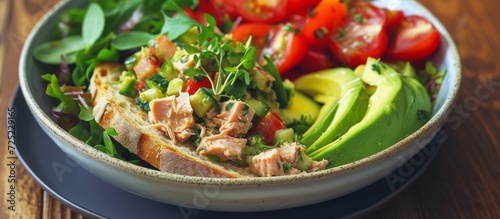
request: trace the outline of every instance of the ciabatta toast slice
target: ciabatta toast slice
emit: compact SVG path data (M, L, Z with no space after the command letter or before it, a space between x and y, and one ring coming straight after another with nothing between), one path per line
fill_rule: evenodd
M242 168L231 164L212 161L205 157L197 154L194 146L188 144L184 145L179 145L166 138L163 133L152 127L148 120L148 115L141 108L137 106L134 99L119 94L120 85L119 82L119 77L124 69L123 65L116 63L103 63L96 66L90 82L89 89L92 95L92 99L91 103L95 120L104 128L112 127L117 131L118 136L113 137L126 148L139 156L148 163L162 171L184 175L208 177L227 177L231 178L242 177L250 177L256 175L251 174L247 168Z

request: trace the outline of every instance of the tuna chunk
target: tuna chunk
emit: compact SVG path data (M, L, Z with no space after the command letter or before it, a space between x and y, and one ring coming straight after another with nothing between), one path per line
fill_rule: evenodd
M285 143L277 150L279 151L282 162L286 163L290 163L294 167L299 158L300 146L300 145L294 142L292 143L287 143L289 142Z
M222 160L241 160L241 156L244 148L247 142L247 139L241 138L237 138L221 134L213 135L202 138L197 150L201 155L205 156L210 155L214 155L218 157Z
M256 85L258 89L266 93L270 93L272 90L272 84L275 80L273 76L268 72L263 69L259 66L256 66L252 71L252 82Z
M221 113L212 118L212 122L217 126L220 126L219 130L221 134L225 134L234 137L246 134L252 126L252 120L255 114L254 110L242 101L228 101L221 104Z
M326 160L324 159L320 161L313 161L310 167L309 168L309 172L313 172L317 171L324 170L326 166L327 166L329 162Z
M251 172L259 176L280 176L285 174L280 156L278 149L272 149L263 152L257 155L252 157L249 163L249 165Z
M182 142L186 140L192 135L192 130L189 128L194 124L193 111L189 101L189 94L181 91L179 97L171 96L159 99L152 100L149 104L151 110L148 115L150 122L156 128L164 132L169 138L175 142Z

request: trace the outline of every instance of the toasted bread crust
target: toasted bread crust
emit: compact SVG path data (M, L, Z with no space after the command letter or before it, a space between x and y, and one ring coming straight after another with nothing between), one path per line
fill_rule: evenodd
M185 175L209 177L229 177L231 178L255 176L246 169L227 164L213 162L195 152L193 147L180 145L175 144L164 136L161 132L151 127L147 119L147 114L136 105L133 99L123 96L118 93L119 87L118 78L124 68L123 65L112 63L104 63L96 66L92 77L90 83L89 89L92 95L93 114L98 124L105 128L113 127L117 132L118 136L113 137L125 147L155 167L162 171L178 174Z

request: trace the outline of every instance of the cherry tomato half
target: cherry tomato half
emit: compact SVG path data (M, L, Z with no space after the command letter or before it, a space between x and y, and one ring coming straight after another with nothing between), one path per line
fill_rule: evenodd
M321 0L288 0L287 9L287 13L289 17L292 15L307 15L308 12L315 7L316 7Z
M233 40L238 41L242 43L246 43L249 37L252 36L252 45L255 46L258 51L262 50L266 43L268 37L273 30L273 26L271 24L263 23L244 23L246 24L241 24L234 28L231 32Z
M204 20L204 14L207 13L212 15L215 19L218 26L220 26L225 20L225 16L227 16L232 20L234 20L238 15L236 8L233 7L233 5L224 3L225 0L199 0L198 5L198 7L195 11L199 13L198 18Z
M385 28L386 16L384 11L369 3L362 2L357 4L351 9L349 18L348 18L344 27L334 35L331 47L334 56L341 62L353 68L361 64L365 64L368 57L379 58L384 54L388 43L388 34Z
M304 73L309 73L318 71L324 69L332 68L335 67L335 60L332 56L329 51L323 52L325 51L320 51L309 48L309 49L305 54L305 55L298 65L296 66L298 70L299 70Z
M400 26L396 30L387 51L387 56L392 59L410 61L415 62L423 60L428 57L436 51L440 44L440 32L426 19L417 15L412 15L404 18Z
M395 10L383 9L386 15L387 22L386 23L386 27L388 31L391 31L395 29L400 25L403 20L404 14L404 12L400 10Z
M271 58L276 66L280 74L284 73L300 62L304 56L306 52L308 47L307 42L303 36L295 33L295 29L291 24L287 24L282 26L273 36L270 40L268 45L262 50L262 54Z
M263 138L263 142L267 145L271 145L273 144L275 132L278 130L285 129L286 125L284 121L281 117L277 112L268 112L257 124L254 129L255 134L256 133L261 133Z
M244 21L253 22L260 22L273 23L280 22L285 20L287 15L286 10L287 0L270 0L266 1L258 0L223 0L224 3L230 6L235 8L238 13L243 19Z
M309 45L315 48L320 49L328 49L328 36L337 31L338 28L345 22L348 12L347 6L345 2L341 0L323 0L316 6L307 19L302 33L306 39Z

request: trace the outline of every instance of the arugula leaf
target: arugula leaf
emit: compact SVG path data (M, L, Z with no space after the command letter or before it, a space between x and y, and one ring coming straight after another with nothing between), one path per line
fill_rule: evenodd
M64 93L60 86L56 76L57 75L54 74L50 75L50 81L51 82L47 85L46 94L50 97L57 98L60 102L58 106L56 108L61 112L73 115L77 113L79 109L78 104L76 101L74 101L72 96L66 95ZM48 80L49 76L43 76Z
M78 117L80 120L87 121L87 122L93 120L94 118L92 113L92 109L91 108L87 108L80 104L78 104L80 109L80 111L78 115Z
M164 16L165 22L164 20L164 25L162 29L162 33L160 34L165 34L166 32L167 37L171 40L175 40L190 29L195 26L200 26L202 25L198 22L192 19L183 12L180 10L178 15L174 17L171 18L167 16Z
M102 137L103 135L103 142L106 149L106 153L111 156L113 156L117 155L117 152L115 146L112 141L110 136L107 130L105 132L104 130ZM115 132L116 134L116 131Z

